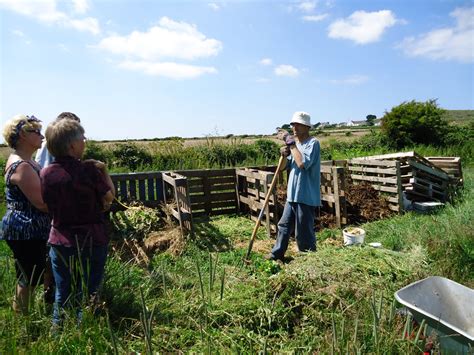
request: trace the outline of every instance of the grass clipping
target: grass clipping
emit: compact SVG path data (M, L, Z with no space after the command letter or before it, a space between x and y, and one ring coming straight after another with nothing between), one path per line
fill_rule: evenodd
M137 245L149 256L154 253L167 251L174 255L179 255L184 251L186 243L180 229L172 221L166 210L161 211L157 209L146 207L139 203L134 203L128 210L117 212L111 216L111 220L113 239L119 242L125 240L133 240L135 246Z
M323 309L346 308L362 299L370 298L375 293L382 294L391 299L394 292L407 284L428 276L427 261L427 253L422 247L417 246L404 253L383 249L377 249L366 247L358 247L340 248L328 245L320 247L316 253L312 253L296 258L285 267L284 271L271 278L272 288L280 292L289 291L294 296L298 294L304 295L305 303L323 306Z

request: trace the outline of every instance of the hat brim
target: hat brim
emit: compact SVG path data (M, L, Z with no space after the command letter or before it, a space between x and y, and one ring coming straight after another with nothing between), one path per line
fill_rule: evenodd
M290 125L294 125L292 124L297 123L304 125L308 127L312 127L312 124L310 123L308 123L303 120L296 118L297 119L293 119L290 123Z

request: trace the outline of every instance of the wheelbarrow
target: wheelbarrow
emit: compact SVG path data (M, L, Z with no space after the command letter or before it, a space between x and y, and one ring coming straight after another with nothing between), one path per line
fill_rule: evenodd
M440 349L451 352L465 354L474 352L474 290L446 278L437 276L432 276L427 278L413 283L399 290L395 294L396 300L407 308L413 316L416 321L420 324L424 319L427 326L428 334L435 332L439 342Z

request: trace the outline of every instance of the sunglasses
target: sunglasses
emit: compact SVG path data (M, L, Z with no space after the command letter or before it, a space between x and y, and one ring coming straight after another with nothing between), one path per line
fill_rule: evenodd
M38 135L41 135L41 130L39 129L25 129L26 132L30 133L34 133Z

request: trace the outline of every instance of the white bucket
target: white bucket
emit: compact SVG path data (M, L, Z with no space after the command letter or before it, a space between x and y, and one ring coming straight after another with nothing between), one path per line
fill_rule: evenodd
M362 228L354 227L350 227L343 230L344 244L346 246L358 244L363 244L364 242L366 232Z

